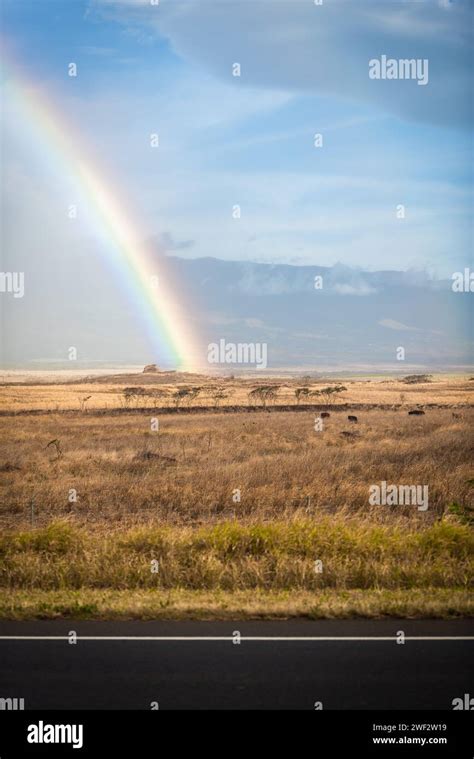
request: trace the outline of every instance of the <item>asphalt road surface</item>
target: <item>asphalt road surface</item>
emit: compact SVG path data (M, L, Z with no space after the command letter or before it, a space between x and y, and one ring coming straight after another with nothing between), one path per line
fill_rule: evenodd
M0 639L0 698L24 698L24 709L152 709L215 709L292 709L313 710L319 702L324 709L452 709L452 700L474 692L471 667L474 641L460 639L474 636L472 621L410 620L340 620L267 622L88 622L64 621L0 623L0 636L57 636L61 639ZM68 641L70 630L79 636L75 644ZM396 641L399 630L406 635L404 644ZM118 636L138 638L119 640Z

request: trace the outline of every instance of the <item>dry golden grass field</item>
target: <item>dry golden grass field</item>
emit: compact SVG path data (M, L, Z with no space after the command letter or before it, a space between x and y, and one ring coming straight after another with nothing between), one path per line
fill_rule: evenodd
M408 384L399 379L385 377L324 379L309 376L296 378L288 377L208 377L201 375L171 373L143 374L138 372L131 374L94 376L72 379L66 371L49 375L32 373L6 375L0 385L0 408L9 411L28 411L33 409L52 411L70 410L83 411L98 409L145 408L149 407L184 408L191 406L220 408L236 405L262 405L260 397L249 398L249 393L260 386L270 386L276 389L276 395L269 398L268 405L298 405L295 392L299 388L308 388L309 396L301 394L299 404L327 403L328 397L311 395L329 386L342 386L347 389L332 396L330 403L358 405L363 404L403 406L409 408L422 404L438 404L444 406L466 405L474 401L474 382L469 376L435 375L430 382ZM60 379L65 374L68 380Z
M428 382L408 384L398 379L229 379L138 374L61 383L6 383L1 388L0 442L1 496L0 581L3 587L0 615L4 617L51 617L62 615L93 617L246 617L383 615L444 616L472 614L472 441L472 381L467 377L434 377ZM369 505L369 487L381 483L428 486L429 507L422 511L415 505ZM273 388L266 394L249 394L260 386ZM332 385L345 388L335 393L319 392ZM411 409L424 409L424 415L408 415ZM320 421L321 410L329 411L330 417ZM357 414L357 424L347 420Z

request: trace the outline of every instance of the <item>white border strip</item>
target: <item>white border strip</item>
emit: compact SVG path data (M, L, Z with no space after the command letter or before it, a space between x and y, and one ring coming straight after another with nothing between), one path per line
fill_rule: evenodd
M395 642L401 639L397 636L259 636L245 636L237 635L231 636L92 636L74 635L74 641L120 641L191 642L213 642L217 641L238 642L332 642L336 641L361 642L376 642L387 641ZM403 641L474 641L474 636L404 636ZM23 641L69 641L71 636L67 635L59 636L48 636L44 635L34 636L22 636L0 636L0 641L12 640Z

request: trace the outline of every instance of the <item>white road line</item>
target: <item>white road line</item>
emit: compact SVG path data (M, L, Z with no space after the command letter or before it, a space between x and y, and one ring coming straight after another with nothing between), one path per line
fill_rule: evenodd
M91 636L75 635L74 640L79 641L136 641L179 642L185 641L192 642L207 642L224 641L231 642L235 641L246 642L331 642L337 641L364 642L399 641L399 636L276 636L243 636L239 635L231 636ZM408 641L474 641L474 636L404 636L403 640ZM67 635L57 636L22 636L0 636L0 641L10 640L27 641L69 641L71 636Z

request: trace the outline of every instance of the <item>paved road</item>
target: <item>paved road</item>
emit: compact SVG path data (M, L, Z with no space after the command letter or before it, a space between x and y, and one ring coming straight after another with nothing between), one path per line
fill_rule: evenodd
M25 698L25 709L150 709L151 702L159 702L159 709L283 709L314 709L315 702L322 702L324 709L452 709L452 699L474 692L470 663L473 659L474 640L407 640L403 645L396 642L397 632L401 630L408 636L474 636L474 624L468 621L370 620L327 620L318 622L300 621L276 622L88 622L58 621L0 624L0 636L66 636L73 629L80 638L74 646L66 640L0 640L0 698ZM80 636L184 636L186 640L82 640ZM308 640L312 637L355 637L361 640ZM226 640L188 640L198 636L218 636ZM232 637L237 629L243 638L240 644L234 644ZM249 636L263 636L272 640L245 640ZM306 640L273 640L292 636ZM374 636L389 636L390 640L373 640Z

